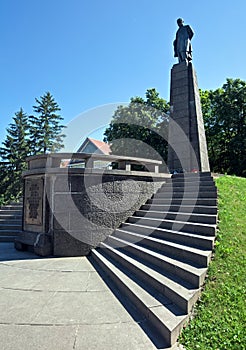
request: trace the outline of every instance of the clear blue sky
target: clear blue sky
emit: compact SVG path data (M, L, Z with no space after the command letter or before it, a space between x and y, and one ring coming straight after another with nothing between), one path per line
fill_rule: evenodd
M15 113L22 107L27 114L31 114L35 99L50 91L61 108L61 113L66 124L86 110L102 105L118 102L127 102L133 96L144 96L146 89L155 87L163 98L169 100L169 91L170 69L175 62L172 44L177 28L176 21L177 17L183 17L186 24L190 24L195 32L193 40L193 63L197 72L200 89L214 89L222 86L227 77L246 80L246 66L245 62L246 52L245 38L246 0L208 0L204 1L158 0L1 0L0 5L1 50L0 65L1 100L0 107L0 143L4 140L5 130ZM81 131L87 122L83 117L80 123Z

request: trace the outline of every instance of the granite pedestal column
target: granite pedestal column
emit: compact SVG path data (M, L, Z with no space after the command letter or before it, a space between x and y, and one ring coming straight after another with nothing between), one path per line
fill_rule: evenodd
M170 172L205 172L210 171L205 133L198 86L197 81L196 73L192 63L187 63L186 61L174 65L171 71L171 85L170 102L171 106L169 128L169 135L168 140L169 144L168 155L168 167Z

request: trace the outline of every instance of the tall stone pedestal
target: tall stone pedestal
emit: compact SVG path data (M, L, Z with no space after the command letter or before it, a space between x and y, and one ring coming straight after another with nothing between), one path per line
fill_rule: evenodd
M205 133L198 86L196 74L192 63L183 62L174 65L171 71L171 90L170 99L171 107L169 127L169 135L168 164L169 172L195 172L193 171L205 172L210 171Z

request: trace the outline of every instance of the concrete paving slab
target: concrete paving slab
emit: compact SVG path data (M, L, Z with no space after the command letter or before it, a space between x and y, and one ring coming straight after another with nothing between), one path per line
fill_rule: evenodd
M97 278L99 277L96 271L92 272L91 271L88 281L87 285L87 289L88 293L90 290L91 292L102 291L108 290L108 288L105 283L101 278Z
M47 271L48 270L65 271L77 271L75 272L84 271L95 271L94 269L85 257L66 257L62 258L55 258L49 259L49 264L45 267Z
M119 350L151 350L156 348L146 335L143 332L139 334L139 326L133 322L126 323L110 324L92 325L88 325L80 326L77 335L75 345L75 350L83 350L87 349L94 350L98 350L98 339L100 339L100 350L116 349ZM88 344L90 344L90 348L87 348Z
M44 286L44 280L51 279L54 274L54 272L41 271L15 268L17 266L5 266L2 264L0 264L1 278L1 287L15 289L29 289L34 290L36 285ZM11 285L9 284L11 279Z
M4 289L0 289L0 324L8 323L19 324L27 324L31 323L33 319L36 315L40 313L54 293L48 293L29 291L17 289L18 290Z
M68 292L70 293L59 292L55 293L51 300L47 303L39 314L33 319L33 323L46 324L98 324L109 323L126 322L131 320L131 318L127 311L123 308L116 298L108 291L101 292Z
M0 325L0 338L1 350L68 350L72 350L74 345L76 330L76 326L62 326L58 327L54 326L46 327L48 326L12 325Z
M52 272L48 271L44 272L43 271L41 272L48 275L45 280L42 280L35 285L35 289L50 291L60 291L58 292L67 291L75 291L82 292L86 291L87 287L88 280L90 275L90 272L65 272L55 271L57 272L52 271Z
M11 260L6 261L2 261L1 260L0 265L3 264L9 266L14 266L17 268L25 270L31 270L48 271L48 265L50 264L50 260L48 259L41 258L39 259L35 259L33 255L33 254L27 259L22 259L18 260L18 257L14 257L16 258ZM23 254L24 254L24 252L20 252ZM22 255L21 255L22 257L24 256ZM50 269L51 271L53 270L51 269Z
M132 318L101 278L86 257L40 259L28 252L18 252L9 244L0 244L0 293L0 342L2 350L31 350L35 349L50 350L75 350L112 349L116 350L155 349L155 346L139 325L137 321Z

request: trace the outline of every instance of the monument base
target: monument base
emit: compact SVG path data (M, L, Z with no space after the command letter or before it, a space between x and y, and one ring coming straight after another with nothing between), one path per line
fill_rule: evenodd
M28 170L23 174L24 184L23 230L15 243L16 250L31 250L40 256L81 256L88 255L92 249L98 246L103 241L130 216L137 210L166 182L166 178L170 178L170 174L161 174L157 172L141 171L133 171L127 168L114 170L110 169L84 168L65 168L59 167L56 161L53 168L46 165L52 164L52 159L71 159L74 154L54 154L50 154L30 157L28 163ZM147 160L154 169L162 162L154 160ZM129 163L143 162L147 161L137 158L130 158ZM78 154L78 157L86 157L88 155ZM116 157L125 161L125 157Z
M210 171L205 133L198 86L197 81L196 73L192 63L183 62L174 65L171 71L171 83L170 102L171 106L170 110L169 133L168 166L170 172L206 172Z

